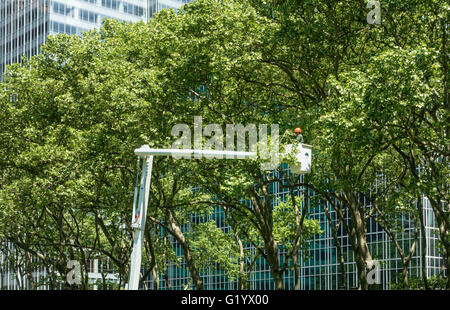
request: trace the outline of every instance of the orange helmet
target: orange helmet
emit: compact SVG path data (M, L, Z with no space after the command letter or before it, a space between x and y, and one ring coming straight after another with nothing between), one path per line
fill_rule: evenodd
M300 127L298 127L294 129L294 133L298 134L302 133L302 131Z

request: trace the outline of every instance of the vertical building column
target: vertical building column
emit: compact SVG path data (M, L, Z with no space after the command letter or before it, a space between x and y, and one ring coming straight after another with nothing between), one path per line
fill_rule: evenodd
M38 0L37 7L37 11L36 28L36 34L37 32L36 39L36 53L39 53L39 49L40 33L40 20L41 16L40 12L42 1L43 0Z
M45 44L47 40L48 30L47 24L48 12L49 4L49 0L44 0L44 4L43 13L44 14L43 25L44 36L43 43Z
M15 51L15 60L18 61L20 56L19 55L19 48L18 35L19 25L18 21L19 17L19 1L18 3L17 1L13 3L15 11L14 14L15 16L13 20L13 23L15 30L13 33L13 39Z
M12 37L13 29L12 18L13 10L12 1L10 0L7 7L8 16L9 34L9 40L8 45L9 49L7 63L10 64L11 62L13 45L12 47Z
M0 18L2 30L1 36L2 52L2 56L0 60L1 62L1 70L0 74L4 75L3 74L4 72L4 68L6 57L6 10L5 8L6 4L4 1L0 6Z
M28 28L29 29L25 30L29 32L29 52L30 58L32 55L32 41L33 37L32 34L33 16L32 4L31 0L29 0L27 8L28 24Z

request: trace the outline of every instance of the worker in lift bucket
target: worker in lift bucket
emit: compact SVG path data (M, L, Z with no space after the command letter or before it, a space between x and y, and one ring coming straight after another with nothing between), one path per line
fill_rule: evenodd
M296 140L301 143L305 142L304 141L302 134L302 131L300 127L298 127L294 129L294 132L296 136Z

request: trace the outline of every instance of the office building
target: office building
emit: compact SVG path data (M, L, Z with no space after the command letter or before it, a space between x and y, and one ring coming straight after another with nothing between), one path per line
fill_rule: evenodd
M135 22L147 20L160 10L171 8L175 9L191 0L3 0L0 4L0 74L4 73L6 65L18 62L23 56L30 57L39 53L41 47L45 42L48 35L63 33L79 35L84 31L100 27L104 18L111 18L123 21Z

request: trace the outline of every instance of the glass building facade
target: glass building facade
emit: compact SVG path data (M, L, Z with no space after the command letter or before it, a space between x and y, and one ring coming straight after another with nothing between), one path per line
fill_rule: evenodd
M150 18L157 12L163 9L171 8L175 9L191 0L1 0L0 5L0 74L4 73L6 65L18 62L23 56L30 57L39 53L41 45L44 44L48 35L60 33L79 34L84 31L100 27L104 18L111 18L124 21L136 22Z
M34 289L30 277L38 290L60 289L64 287L63 282L54 283L52 288L48 280L48 273L45 267L39 264L39 259L30 255L29 256L9 242L0 242L0 290L29 290ZM88 265L86 269L88 276L89 282L94 289L111 289L117 286L115 284L119 282L113 265L109 259L101 260L95 259L88 261ZM36 263L39 267L34 266Z
M319 205L315 207L310 207L308 213L310 219L318 220L323 233L315 236L313 240L309 240L308 257L307 261L299 254L299 281L301 290L336 290L342 287L340 264L336 245L333 237L332 226L337 227L338 219L338 214L328 205L331 222L327 219L323 206ZM390 289L390 283L398 283L398 278L402 271L401 259L396 248L386 232L373 220L368 220L367 225L367 239L372 258L380 263L379 270L380 284L378 289ZM442 262L442 257L438 249L438 231L434 215L429 202L426 197L422 197L424 209L424 222L426 237L426 269L428 277L439 275ZM343 225L340 225L337 230L337 235L345 261L346 278L347 288L352 289L358 288L358 280L357 269L351 244ZM269 290L274 289L274 283L267 262L261 258L257 262L250 275L247 285L248 289L263 290ZM202 275L205 289L212 290L238 289L237 281L230 281L224 272L214 269L210 269ZM167 273L171 289L183 289L187 287L194 288L190 283L189 272L183 259L178 265L169 263ZM403 216L401 220L404 232L397 236L400 245L404 251L408 252L414 240L414 227L410 218ZM420 278L422 265L422 245L419 232L419 238L413 255L409 265L409 276ZM229 231L229 227L224 224L224 211L220 208L216 208L207 220L215 220L218 226L225 231ZM273 204L283 200L289 195L288 190L282 190L276 182L271 190L274 195ZM294 270L286 270L284 276L285 289L294 289L295 283ZM176 240L170 238L178 257L183 258L182 251ZM159 281L159 289L167 289L166 280L161 277ZM154 287L154 279L150 275L146 282L146 287ZM279 254L280 262L283 263L284 255L282 248ZM361 203L370 208L369 202L361 198ZM250 246L245 249L256 253L255 247ZM350 215L344 213L346 221L350 224ZM193 215L192 222L199 221L198 216ZM189 225L182 227L185 231L189 230ZM310 198L315 194L310 191ZM299 194L304 189L299 189ZM279 178L283 178L280 172Z

